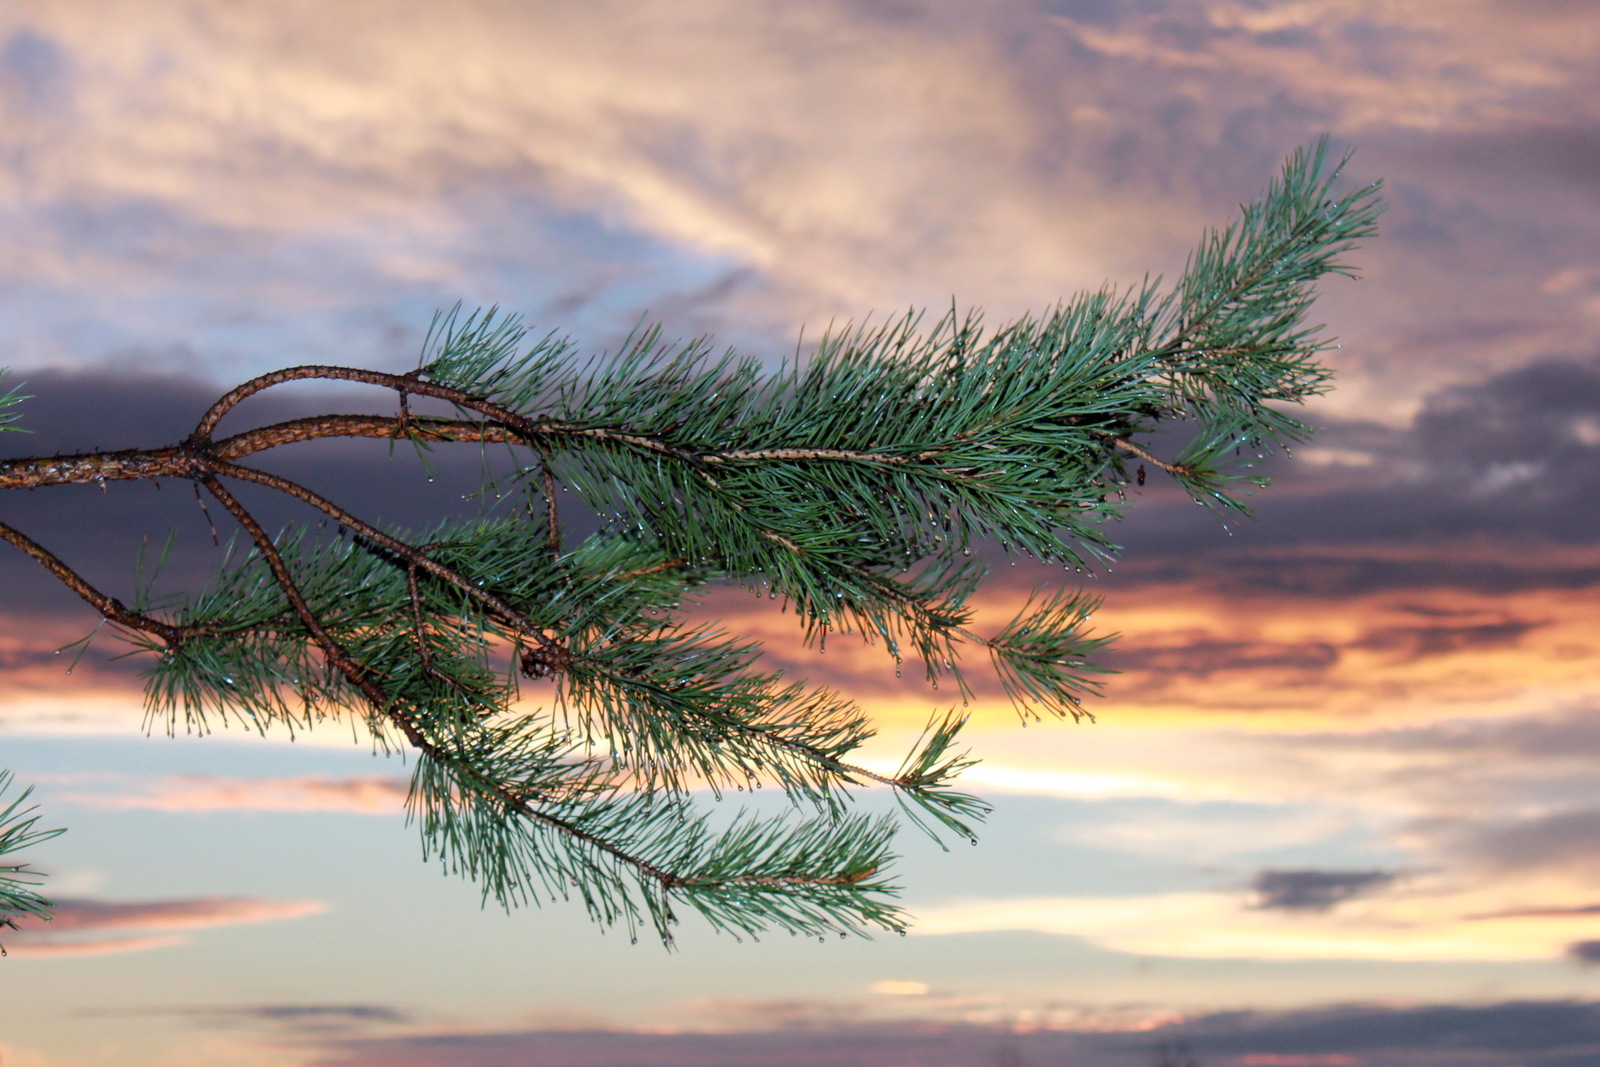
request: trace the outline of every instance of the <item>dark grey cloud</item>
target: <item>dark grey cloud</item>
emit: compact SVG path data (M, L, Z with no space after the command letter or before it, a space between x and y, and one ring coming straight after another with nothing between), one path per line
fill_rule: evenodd
M1462 854L1497 871L1523 871L1545 869L1559 869L1579 873L1600 873L1600 809L1585 808L1516 819L1504 819L1461 824L1445 830L1444 837Z
M1494 622L1433 623L1428 625L1375 627L1342 641L1222 641L1200 631L1186 632L1169 641L1114 644L1097 659L1106 667L1129 674L1116 682L1116 691L1124 697L1164 692L1180 681L1237 672L1255 672L1262 677L1272 677L1280 692L1287 687L1320 685L1351 650L1382 653L1391 663L1406 663L1478 649L1514 647L1525 635L1545 625L1547 621L1510 618ZM1258 578L1255 593L1273 587L1274 568L1264 564L1257 570L1230 572L1226 580L1241 583ZM1299 568L1299 563L1277 562L1278 569ZM1307 589L1303 583L1294 588L1302 595Z
M1572 943L1568 948L1567 952L1569 957L1585 965L1600 964L1600 940L1587 940Z
M1385 589L1441 587L1491 593L1534 588L1585 588L1600 582L1600 566L1571 554L1557 559L1548 551L1595 544L1600 535L1600 362L1550 359L1437 392L1426 401L1410 426L1390 428L1367 422L1334 420L1321 429L1310 448L1361 459L1360 464L1312 463L1275 457L1261 467L1276 483L1254 501L1261 521L1231 523L1231 536L1223 534L1215 517L1162 486L1134 498L1134 506L1112 532L1126 548L1109 584L1126 581L1188 581L1306 596L1349 596ZM1503 557L1453 558L1448 551L1394 552L1474 537L1504 547ZM1450 640L1510 640L1530 620L1508 621L1505 632L1456 633Z
M1551 1000L1506 1002L1473 1006L1427 1006L1400 1008L1360 1004L1285 1012L1219 1012L1136 1033L1052 1030L1018 1033L982 1027L932 1023L856 1024L811 1031L653 1034L591 1031L453 1032L386 1038L349 1038L317 1043L322 1055L310 1061L312 1067L729 1067L867 1067L888 1062L916 1063L924 1067L970 1067L974 1064L1013 1062L1025 1065L1080 1064L1090 1067L1146 1067L1158 1061L1160 1048L1183 1044L1202 1064L1301 1063L1357 1063L1367 1067L1572 1067L1593 1063L1600 1040L1600 1002Z
M1369 631L1351 644L1355 647L1393 653L1399 660L1410 661L1454 653L1468 649L1492 649L1515 645L1524 635L1547 624L1528 620L1511 620L1501 622L1477 624L1387 627Z
M1489 180L1507 183L1528 192L1537 187L1544 195L1565 194L1579 201L1600 202L1600 184L1595 181L1596 159L1600 159L1600 124L1591 115L1566 121L1541 121L1509 126L1441 131L1418 140L1415 161L1455 175L1457 179L1479 183Z
M1315 869L1282 870L1278 869L1263 869L1256 874L1251 887L1257 897L1253 905L1257 909L1302 912L1325 912L1345 901L1383 890L1394 883L1399 876L1398 872L1379 870L1346 871Z
M1203 677L1222 672L1244 670L1280 670L1321 672L1337 664L1341 654L1337 646L1324 642L1283 643L1275 642L1246 643L1198 639L1171 645L1142 644L1136 648L1114 648L1103 658L1106 664L1118 670Z
M1427 461L1436 480L1476 499L1493 498L1502 504L1514 500L1521 508L1542 509L1575 500L1594 501L1593 492L1600 482L1600 361L1550 361L1524 366L1482 382L1447 390L1430 397L1410 429L1417 449ZM1600 520L1591 515L1586 532L1593 533ZM1597 137L1594 158L1600 158L1600 141Z
M1377 1063L1439 1063L1424 1057L1427 1052L1448 1052L1473 1056L1455 1063L1506 1065L1551 1062L1544 1058L1600 1048L1600 1003L1580 1001L1519 1001L1479 1006L1432 1006L1399 1008L1359 1005L1277 1013L1218 1013L1184 1024L1196 1053L1202 1056L1341 1054L1374 1058Z
M73 66L68 49L54 38L30 28L24 27L13 32L0 46L0 105L8 118L58 117L70 105L73 89Z

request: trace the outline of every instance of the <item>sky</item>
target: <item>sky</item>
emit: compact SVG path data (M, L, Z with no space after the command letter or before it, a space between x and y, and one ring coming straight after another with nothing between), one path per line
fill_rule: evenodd
M1313 313L1335 336L1336 389L1306 410L1319 435L1273 468L1257 521L1227 528L1153 479L1113 531L1123 555L1093 579L1115 668L1092 724L1020 724L990 686L972 703L970 785L997 806L978 846L950 851L903 833L899 874L915 924L905 939L743 942L689 927L675 952L592 927L576 905L503 913L428 863L401 812L408 770L335 729L302 737L146 735L137 662L55 651L94 630L95 616L17 552L0 558L0 764L34 787L45 823L70 829L30 854L61 906L52 927L9 934L0 968L0 1063L5 1067L567 1065L1147 1067L1180 1042L1206 1067L1578 1067L1600 1056L1600 415L1600 10L1586 0L1172 0L411 2L13 0L0 9L0 356L32 397L0 455L170 444L228 387L271 368L313 362L408 370L437 309L497 305L602 354L641 319L777 359L833 324L954 303L1000 323L1087 289L1176 273L1206 227L1227 224L1295 148L1324 135L1354 152L1349 182L1384 181L1382 235L1351 255L1362 279L1327 279ZM182 491L68 486L0 499L0 514L114 592L133 588L135 546L175 528L191 552L167 576L178 585L210 564L208 525ZM766 642L772 662L854 695L879 722L886 761L948 700L858 648L803 649L791 619L724 590L698 609ZM282 464L384 522L425 521L454 498L357 443L299 453ZM304 390L256 402L259 419L384 403L364 393ZM1000 620L1039 574L1001 567L977 606Z

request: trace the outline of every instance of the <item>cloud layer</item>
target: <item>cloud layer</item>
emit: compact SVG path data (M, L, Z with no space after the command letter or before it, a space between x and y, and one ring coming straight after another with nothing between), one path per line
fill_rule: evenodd
M567 1067L607 1064L616 1067L800 1067L815 1064L837 1067L910 1061L930 1067L968 1067L975 1063L1090 1063L1105 1067L1135 1067L1153 1062L1160 1047L1187 1049L1202 1062L1245 1067L1509 1067L1520 1064L1578 1064L1600 1041L1600 1008L1590 1001L1507 1001L1470 1007L1357 1005L1299 1011L1213 1013L1128 1029L1024 1026L997 1028L942 1024L861 1024L759 1032L655 1034L621 1032L445 1031L390 1038L353 1039L333 1046L311 1063L316 1067L429 1067L436 1064Z

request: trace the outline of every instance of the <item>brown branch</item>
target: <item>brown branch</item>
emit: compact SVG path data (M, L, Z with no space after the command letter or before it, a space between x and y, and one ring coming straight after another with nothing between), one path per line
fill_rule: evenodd
M434 761L451 767L473 781L512 810L565 833L620 860L670 888L681 888L691 884L687 879L663 870L561 819L533 809L525 799L452 756L428 740L416 723L390 699L373 679L370 671L357 661L345 647L326 630L301 593L271 538L244 506L212 476L203 479L207 489L247 531L303 625L334 668L359 690L374 711L395 723L413 746Z
M547 646L558 643L508 602L478 586L453 569L436 561L412 545L386 534L329 500L289 479L254 469L220 461L206 464L209 472L260 484L292 496L334 518L367 540L392 553L409 565L425 571L459 589L491 610L519 632Z
M684 566L688 561L681 557L675 557L661 563L631 571L615 576L616 581L625 581L647 576Z
M530 419L510 409L449 386L423 380L414 374L400 375L335 366L307 365L273 372L244 383L221 398L203 416L192 437L200 439L208 438L222 417L245 398L272 386L292 381L319 379L351 381L382 386L414 395L429 396L484 415L530 443L547 436L573 436L618 443L695 464L698 458L657 438L599 427L589 427L552 420Z
M431 441L501 443L521 440L516 434L497 424L468 420L420 417L412 413L409 418L377 415L325 415L300 418L242 432L217 441L212 447L213 454L228 460L238 460L257 452L287 444L330 437L361 437L393 440L403 438Z
M936 452L926 452L913 459L907 457L873 452L833 449L782 448L776 449L706 453L699 457L702 463L722 463L773 460L841 460L902 465L922 460L924 456L933 456Z
M55 555L19 531L4 523L0 523L0 539L8 542L32 557L81 598L97 610L105 619L134 630L155 634L167 642L169 646L178 644L187 631L183 628L129 609L117 599L100 592Z
M698 466L748 462L829 460L904 466L936 459L941 450L929 450L912 457L843 450L783 449L697 453L665 445L643 435L550 420L522 420L516 427L501 422L412 416L408 419L379 415L322 415L301 418L244 431L206 445L199 437L175 446L143 450L123 450L0 460L0 489L33 488L62 484L193 477L197 453L232 462L280 446L327 438L410 439L458 443L505 443L535 445L541 440L562 437L623 444L665 454L695 467L712 486L721 484Z
M546 453L542 453L541 473L543 479L551 550L554 555L559 556L562 550L561 536L556 499L556 484L551 468L550 456Z
M1141 447L1124 438L1118 437L1114 439L1114 445L1174 476L1193 474L1193 468L1186 465L1168 463L1160 459Z
M417 567L412 564L407 566L407 580L415 638L423 670L429 674L433 674L430 649L427 641L425 623L422 613L420 592L418 580Z
M0 461L0 489L117 480L185 478L202 485L245 528L303 628L331 667L355 687L376 715L393 723L420 753L445 765L506 808L609 855L669 889L713 890L725 886L849 885L869 877L874 871L843 875L689 879L659 867L560 818L533 809L525 798L430 741L417 721L384 691L376 676L327 630L300 590L273 541L243 504L217 480L220 474L282 491L334 518L405 564L416 636L424 668L432 670L420 606L419 570L461 589L521 633L571 662L567 650L504 600L480 588L418 548L383 533L319 495L287 479L239 465L232 461L282 445L329 437L352 437L522 443L536 447L548 438L578 439L623 446L682 461L714 487L720 483L702 468L704 464L782 460L844 460L898 464L913 462L901 457L833 450L780 449L698 455L649 435L525 416L457 389L422 380L418 375L395 375L340 367L306 366L263 375L230 391L210 407L188 439L172 447ZM277 384L310 378L355 381L396 389L400 397L400 416L327 415L293 420L236 434L215 443L209 439L223 417L251 395ZM135 612L95 589L49 551L1 522L0 537L29 554L107 619L131 629L154 633L173 646L189 633L214 632L212 627L181 627ZM736 730L837 771L890 785L902 783L830 757L803 743L738 723ZM485 416L486 421L416 417L408 404L412 395L433 397ZM554 480L546 457L543 473L554 549L560 551ZM677 559L628 575L633 578L683 564ZM798 552L795 543L769 530L763 535Z
M234 464L215 462L208 465L216 473L262 484L295 497L336 519L367 539L405 560L408 566L425 570L461 589L493 610L522 633L539 641L547 656L566 667L577 661L560 642L550 637L508 603L475 585L455 571L433 560L415 547L385 534L312 491L281 477ZM804 755L813 762L860 775L882 784L895 785L896 781L859 767L825 756L810 746L735 723L735 728L774 746ZM589 669L604 670L603 665L582 661ZM798 547L777 535L770 535L798 551Z
M835 449L774 449L695 454L650 436L547 419L531 419L462 391L415 377L331 366L303 366L263 375L228 392L207 410L189 440L170 448L0 461L0 488L167 477L198 478L250 533L300 619L334 666L352 682L377 711L392 718L416 747L437 755L414 724L393 706L365 670L325 630L297 590L270 539L244 508L215 479L215 475L239 478L289 494L332 517L406 563L416 614L416 572L421 569L459 588L547 648L566 650L509 604L408 544L386 534L298 483L230 461L287 444L330 437L395 438L414 435L429 440L535 444L544 437L567 437L619 444L670 457L688 464L715 487L720 483L700 467L707 463L838 460L901 465L931 459L938 451L925 452L914 458ZM213 443L207 439L225 415L249 396L280 383L312 379L356 381L395 389L401 396L401 416L327 415L296 419L239 433ZM690 884L554 818L532 811L514 794L484 782L510 805L619 857L674 887ZM803 743L741 725L740 732L833 769L887 785L900 785L898 781L824 755ZM408 409L410 395L430 396L485 415L489 422L416 416ZM801 548L784 535L762 529L763 536L798 553ZM543 473L554 525L553 480L546 465ZM627 575L632 578L683 564L680 559ZM180 637L183 631L151 619L141 629L163 626ZM755 884L771 880L731 879L732 883ZM854 879L816 879L826 885ZM108 618L121 619L102 608Z

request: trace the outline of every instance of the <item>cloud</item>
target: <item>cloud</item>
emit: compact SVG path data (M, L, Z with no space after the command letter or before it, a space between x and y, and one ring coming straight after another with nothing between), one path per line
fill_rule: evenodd
M1346 900L1383 889L1395 881L1398 873L1389 871L1273 870L1258 871L1251 885L1258 898L1254 906L1263 909L1318 912L1327 911Z
M71 122L56 122L3 177L25 198L10 270L22 315L6 317L20 352L35 366L165 350L181 340L211 360L260 369L281 350L394 360L397 335L413 342L428 309L459 297L579 316L580 335L600 347L642 308L689 301L685 333L708 328L786 347L797 325L915 303L942 304L953 291L1006 317L1073 291L1179 264L1202 223L1221 220L1293 146L1328 128L1372 138L1398 128L1414 156L1418 131L1523 123L1564 86L1581 101L1589 58L1572 30L1557 35L1485 2L1450 20L1374 3L1313 3L1267 13L1255 5L995 3L982 10L832 0L779 19L768 5L695 0L659 8L605 2L580 18L556 9L462 2L447 17L422 7L397 26L369 2L344 4L329 30L363 39L361 58L296 32L304 5L236 5L220 13L116 8L91 16L39 2L21 4L6 31L34 42L27 81L70 86ZM1443 291L1483 254L1454 257L1417 284ZM1397 296L1395 317L1437 321L1448 316Z
M1600 1005L1587 1001L1531 1000L1473 1006L1441 1005L1407 1006L1351 1005L1272 1013L1217 1013L1186 1021L1184 1027L1197 1052L1219 1056L1266 1052L1368 1056L1382 1052L1435 1050L1459 1055L1491 1054L1481 1062L1492 1064L1527 1062L1517 1057L1548 1055L1553 1063L1600 1043Z
M105 940L39 941L16 941L6 946L7 954L24 957L71 957L115 955L176 946L186 943L187 937L168 935L164 936L124 937Z
M1127 546L1119 571L1205 580L1236 590L1268 588L1301 595L1349 595L1405 585L1507 592L1522 588L1589 586L1600 580L1600 563L1593 554L1587 505L1600 491L1600 359L1542 359L1517 368L1478 377L1429 393L1409 422L1392 426L1326 416L1310 448L1293 461L1276 458L1261 468L1275 480L1260 502L1264 521L1240 525L1231 537L1216 537L1217 523L1177 494L1147 494L1117 531Z
M1568 955L1573 959L1584 965L1600 964L1600 940L1587 940L1572 943L1568 948Z
M1561 957L1572 940L1600 932L1600 915L1572 911L1557 921L1504 907L1511 894L1526 892L1526 886L1503 881L1475 884L1449 874L1416 877L1406 891L1361 900L1359 891L1345 895L1342 907L1260 906L1232 892L1178 892L1133 896L1002 896L959 900L917 908L912 934L925 936L1024 931L1077 938L1103 949L1143 956L1200 959L1452 961L1550 960ZM1315 899L1316 890L1292 884L1268 887L1301 894L1292 900Z
M727 1033L529 1032L471 1033L449 1032L384 1039L355 1039L329 1044L322 1058L311 1061L310 1067L429 1067L447 1064L466 1066L494 1063L498 1067L558 1067L605 1064L609 1067L854 1067L887 1062L913 1062L929 1067L965 1067L991 1059L998 1048L1013 1040L1008 1033L983 1027L895 1025L857 1027L845 1026L811 1032L783 1030ZM1082 1050L1078 1035L1061 1034L1024 1038L1027 1048L1054 1052Z
M42 119L59 119L70 106L75 78L69 53L57 40L27 28L21 28L11 33L0 46L0 105L8 119L25 123Z
M327 906L319 902L272 901L248 898L217 897L140 902L121 902L79 898L56 899L50 924L34 918L19 918L7 949L17 955L46 956L102 955L184 944L185 938L164 933L294 919L321 913ZM124 935L115 937L95 936L109 934Z
M870 992L892 996L923 996L929 993L930 988L926 983L914 981L898 980L885 980L874 983L870 988Z
M1494 818L1448 826L1441 835L1455 849L1492 869L1503 872L1557 869L1575 874L1600 872L1600 856L1595 853L1594 844L1600 831L1600 808L1576 808L1518 818Z
M213 1028L267 1028L279 1033L307 1035L341 1033L406 1022L411 1018L407 1013L386 1005L290 1003L219 1006L157 1006L83 1011L79 1014L90 1017L121 1016L173 1016Z
M1196 1014L1147 1026L1112 1029L1072 1026L988 1026L930 1021L854 1024L821 1031L757 1030L726 1033L598 1031L475 1031L465 1028L392 1037L352 1038L326 1042L313 1067L487 1067L584 1067L602 1063L615 1067L860 1067L887 1062L913 1062L930 1067L963 1067L995 1061L1004 1049L1023 1063L1092 1063L1115 1067L1146 1067L1160 1046L1181 1043L1201 1062L1235 1064L1239 1067L1433 1067L1470 1062L1476 1067L1518 1067L1529 1062L1582 1064L1600 1038L1600 1006L1589 1000L1504 1001L1469 1006L1356 1004L1295 1010Z
M1285 643L1228 641L1197 633L1165 645L1140 644L1135 651L1118 653L1114 658L1120 670L1154 674L1177 674L1202 680L1218 673L1236 671L1274 671L1320 673L1339 663L1339 649L1326 642Z
M190 775L164 777L153 782L153 791L142 793L72 792L59 795L58 800L97 808L153 810L174 813L229 811L276 812L314 812L394 816L402 810L409 790L406 779L386 776L266 778L245 779Z

